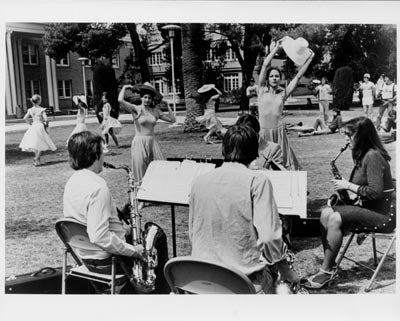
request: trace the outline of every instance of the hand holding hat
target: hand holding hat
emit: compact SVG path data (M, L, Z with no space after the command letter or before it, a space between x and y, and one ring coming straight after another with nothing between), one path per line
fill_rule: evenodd
M296 65L300 66L304 64L309 58L314 56L313 51L308 48L308 42L305 38L300 37L294 40L290 37L286 36L282 40L282 47L287 55Z

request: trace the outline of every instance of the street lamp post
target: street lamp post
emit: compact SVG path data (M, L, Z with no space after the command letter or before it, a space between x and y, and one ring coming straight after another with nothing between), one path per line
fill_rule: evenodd
M85 57L81 57L76 60L81 61L82 68L83 82L84 94L86 102L86 104L88 103L87 98L87 90L86 85L85 68L85 64L89 59Z
M170 41L171 58L172 78L172 83L173 103L173 111L175 119L176 119L176 99L175 80L174 59L173 43L175 35L175 30L177 30L181 29L179 26L170 24L172 25L167 25L161 28L168 31L168 33ZM170 127L174 127L179 126L177 120L175 123L169 126Z

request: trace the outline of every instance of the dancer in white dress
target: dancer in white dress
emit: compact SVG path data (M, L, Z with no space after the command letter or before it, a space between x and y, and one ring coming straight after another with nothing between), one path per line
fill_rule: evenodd
M107 92L104 92L102 98L103 103L102 112L100 112L103 118L103 122L101 123L100 128L102 131L102 133L105 137L105 144L103 152L108 152L109 134L110 134L115 143L116 146L119 147L119 144L117 139L116 134L118 134L122 128L122 126L120 122L116 119L110 116L111 110L111 105L110 105Z
M88 129L85 123L85 120L87 116L87 110L86 97L82 95L83 96L74 96L73 99L74 103L76 104L78 108L77 115L77 123L74 129L70 135L67 140L66 145L68 145L68 142L72 135L83 131L87 131Z
M44 124L47 123L47 116L44 108L40 106L41 100L41 96L34 94L31 99L33 106L29 109L24 117L24 119L30 126L26 133L24 135L19 146L23 151L32 152L35 154L34 161L34 166L38 166L41 165L40 158L41 152L46 150L50 150L54 151L57 149L55 145L46 131ZM32 117L32 122L28 119Z

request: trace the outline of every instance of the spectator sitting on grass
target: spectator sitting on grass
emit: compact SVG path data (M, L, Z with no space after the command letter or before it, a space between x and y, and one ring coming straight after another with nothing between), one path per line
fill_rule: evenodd
M297 131L299 132L299 137L317 135L321 135L332 134L338 131L340 132L342 125L342 119L340 110L336 108L332 109L333 114L333 118L331 122L326 126L324 126L324 122L319 118L316 119L312 127L300 126L295 126L290 128L290 130Z

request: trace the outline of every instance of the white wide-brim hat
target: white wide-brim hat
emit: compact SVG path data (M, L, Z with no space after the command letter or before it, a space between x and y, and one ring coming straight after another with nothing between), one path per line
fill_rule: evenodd
M311 51L308 47L308 42L305 38L300 37L294 40L290 37L286 36L283 39L282 43L282 47L286 54L295 64L299 66L303 65L310 56L311 55Z
M73 98L72 98L74 103L77 105L78 105L79 100L85 104L86 105L87 105L87 101L85 96L83 95L78 96L77 94L77 96L73 96Z
M213 89L214 89L215 85L213 84L206 84L204 85L197 90L199 94L200 93L204 93L209 91Z

